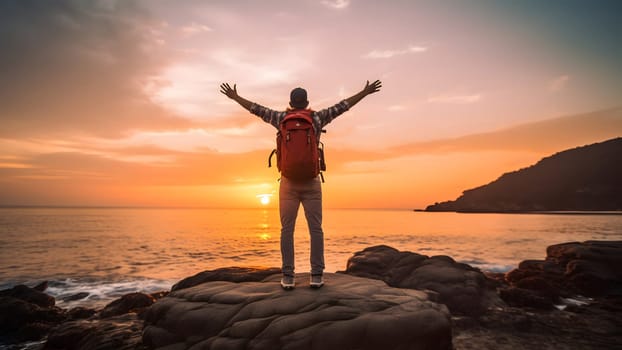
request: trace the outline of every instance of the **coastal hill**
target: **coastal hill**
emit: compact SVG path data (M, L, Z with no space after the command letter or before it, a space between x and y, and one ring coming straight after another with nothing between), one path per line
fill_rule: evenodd
M610 140L563 151L542 159L537 163L529 167L505 174L489 184L465 191L458 199L428 206L425 211L496 212L550 211L622 211L622 138L618 137Z

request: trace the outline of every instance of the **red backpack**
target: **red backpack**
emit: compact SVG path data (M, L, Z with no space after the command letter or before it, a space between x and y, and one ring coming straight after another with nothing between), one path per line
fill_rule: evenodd
M311 109L289 111L280 124L279 130L277 133L277 148L272 151L269 160L269 166L271 166L271 157L275 152L277 156L277 166L282 175L289 179L296 180L308 180L317 177L320 172L320 153L322 150L318 149L318 141L316 132L313 126L313 120L311 116Z

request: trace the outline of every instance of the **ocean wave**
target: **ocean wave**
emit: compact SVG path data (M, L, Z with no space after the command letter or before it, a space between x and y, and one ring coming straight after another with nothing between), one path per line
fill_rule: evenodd
M507 240L503 243L508 244L523 244L537 241L537 239L533 238L525 238L521 239Z
M505 264L498 264L490 263L482 262L484 263L476 264L468 264L470 265L478 268L482 271L486 272L501 273L505 273L510 271L517 267L515 266L517 265ZM462 262L464 261L459 261Z
M177 280L164 280L141 278L118 280L104 280L88 277L82 278L69 278L61 280L49 281L46 292L55 298L59 307L68 309L79 306L98 309L102 307L125 294L134 292L153 293L163 291L168 291Z

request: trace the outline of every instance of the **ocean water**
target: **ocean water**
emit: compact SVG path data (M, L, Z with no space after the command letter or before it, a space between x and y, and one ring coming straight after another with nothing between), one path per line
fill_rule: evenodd
M56 297L58 306L67 308L75 306L101 307L115 298L133 291L154 292L168 289L178 280L205 270L231 266L251 266L280 267L280 260L278 211L274 209L162 209L120 208L0 208L0 290L23 282L32 286L41 281L49 281L48 293ZM622 215L488 214L434 213L415 212L408 210L382 210L326 209L324 215L326 272L345 270L348 258L366 247L383 244L402 250L428 255L448 255L459 261L490 271L506 272L525 259L544 259L547 245L571 241L600 240L622 240ZM296 271L309 272L309 239L304 216L301 211L296 228ZM88 297L78 300L69 300L79 292L88 292Z

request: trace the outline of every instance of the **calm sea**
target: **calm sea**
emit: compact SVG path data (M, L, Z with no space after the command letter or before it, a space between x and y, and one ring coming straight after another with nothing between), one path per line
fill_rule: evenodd
M56 296L60 307L83 305L98 307L118 296L133 291L153 292L170 289L171 285L181 279L204 270L230 266L255 266L280 267L278 211L273 209L174 209L98 208L1 208L0 213L0 290L19 283L31 285L44 280L50 281L48 292ZM327 271L332 272L345 269L347 260L353 253L370 246L383 244L427 255L448 255L459 261L490 271L508 271L524 259L543 259L547 245L570 241L599 240L622 240L622 215L577 215L424 213L405 210L324 210L325 247ZM296 229L296 256L297 272L308 272L309 241L304 215L300 213ZM78 292L88 292L90 297L77 301L63 301Z

